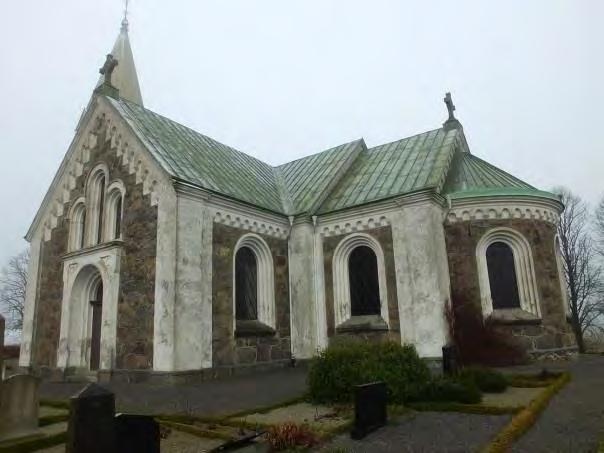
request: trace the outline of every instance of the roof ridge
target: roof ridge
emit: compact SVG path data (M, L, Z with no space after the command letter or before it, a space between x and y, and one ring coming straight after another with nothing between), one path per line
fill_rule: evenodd
M443 127L439 127L437 128L432 129L422 132L395 140L370 147L369 146L367 150L370 152L376 148L389 145L400 142L401 141L411 139L421 135L428 134L428 133L433 132L444 129Z
M344 146L349 145L356 142L364 142L364 138L360 136L360 138L339 144L323 150L304 156L295 159L272 167L276 169L283 167L294 163L299 161L323 154L323 153L328 152L340 147Z

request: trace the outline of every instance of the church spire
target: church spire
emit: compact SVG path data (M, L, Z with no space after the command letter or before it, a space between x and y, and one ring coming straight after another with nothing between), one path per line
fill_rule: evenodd
M143 104L135 65L132 51L129 40L128 32L129 24L127 16L128 14L128 1L126 0L123 21L122 19L120 32L118 36L111 52L113 59L117 60L117 65L112 72L110 83L114 87L119 91L119 97L126 100L133 102L142 106ZM101 87L105 81L105 75L101 75L96 87Z

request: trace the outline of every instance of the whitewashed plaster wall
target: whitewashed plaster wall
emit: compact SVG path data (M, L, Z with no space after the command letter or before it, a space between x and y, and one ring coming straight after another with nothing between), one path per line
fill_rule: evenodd
M433 201L424 202L402 206L390 215L393 238L393 246L397 280L397 292L401 333L401 342L415 344L420 357L442 357L442 345L447 343L448 330L445 317L445 306L450 299L450 283L443 220L443 208Z
M179 192L177 199L178 222L177 227L176 297L174 321L175 321L175 347L174 370L182 370L208 368L212 366L212 241L213 223L212 214L203 200Z
M90 289L89 285L96 274L100 274L103 286L102 320L101 329L100 356L100 369L110 369L114 367L117 335L117 306L119 294L121 256L122 250L120 244L110 243L108 245L98 246L83 252L73 254L65 259L63 270L63 295L61 309L61 319L59 345L57 352L57 366L61 368L70 367L87 367L90 353L90 320L89 313Z
M36 298L38 281L40 269L39 263L40 263L42 239L42 233L40 228L39 232L34 236L30 242L30 259L28 267L28 277L26 289L26 296L24 306L23 325L22 329L19 362L19 366L24 367L28 367L32 364L33 358L33 346L36 318Z

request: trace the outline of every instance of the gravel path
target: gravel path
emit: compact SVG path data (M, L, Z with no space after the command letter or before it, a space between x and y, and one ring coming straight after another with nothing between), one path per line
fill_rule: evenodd
M118 411L146 414L179 413L186 413L204 416L224 415L250 409L277 404L302 395L306 389L306 368L301 367L277 370L248 376L239 376L221 380L206 381L198 384L173 386L169 385L125 384L110 383L102 385L116 393L116 405ZM66 399L75 394L87 384L80 383L64 383L42 382L40 389L40 397L46 399Z
M521 438L514 446L512 452L571 452L575 453L596 452L598 448L598 441L604 434L604 356L585 355L570 365L572 380L566 387L551 400L549 405L532 429Z
M409 415L403 416L387 426L371 434L361 441L353 441L348 434L337 437L327 448L343 447L347 451L356 453L395 452L399 453L408 452L420 453L445 452L457 452L462 453L478 451L512 418L508 415L494 416L454 413L416 412Z

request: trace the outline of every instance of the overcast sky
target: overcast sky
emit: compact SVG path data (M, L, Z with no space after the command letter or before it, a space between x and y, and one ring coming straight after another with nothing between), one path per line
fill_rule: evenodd
M473 153L545 190L562 183L594 203L604 191L604 87L604 1L598 0L477 2L453 1L247 0L132 0L129 32L146 107L275 165L364 136L369 147L439 127L446 117L443 94L451 91ZM0 203L3 218L0 224L0 263L25 247L24 235L74 134L74 127L91 94L100 68L118 33L123 7L120 0L3 1L0 23Z

